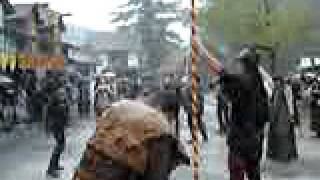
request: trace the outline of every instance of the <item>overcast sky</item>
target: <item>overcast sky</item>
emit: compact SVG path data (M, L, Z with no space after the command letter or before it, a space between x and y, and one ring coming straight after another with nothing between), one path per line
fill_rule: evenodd
M50 4L50 8L62 13L72 13L72 16L64 18L65 22L85 27L89 28L93 30L102 31L107 31L115 29L115 25L110 22L111 18L110 13L116 10L118 6L124 4L129 0L9 0L12 4L22 3L47 2ZM178 25L174 25L174 29L181 32L183 39L186 39L189 34L185 29L183 31L181 26L177 24ZM190 0L182 0L183 6L188 7ZM173 0L164 0L167 1L175 1Z
M114 29L114 25L110 23L110 17L109 13L114 11L119 5L124 3L128 0L10 0L10 2L14 4L21 3L47 2L48 2L51 8L59 12L66 13L72 13L72 16L63 18L66 22L90 28L90 29L103 31L104 30L110 30Z
M9 0L12 4L27 3L31 3L40 2L38 3L48 2L50 8L62 13L70 13L73 15L71 16L63 18L66 23L73 24L84 27L94 30L99 31L111 31L115 29L116 25L111 23L110 22L112 18L110 15L110 13L115 11L119 5L125 4L129 0ZM190 36L190 30L187 28L183 28L182 24L174 24L169 28L180 34L181 38L187 43L188 43ZM181 0L183 7L190 7L190 0ZM166 1L180 1L178 0L163 0Z

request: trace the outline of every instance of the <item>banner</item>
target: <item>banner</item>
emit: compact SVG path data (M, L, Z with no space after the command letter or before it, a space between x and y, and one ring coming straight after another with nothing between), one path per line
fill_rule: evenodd
M21 69L44 69L59 70L63 70L64 68L64 56L58 56L38 55L27 54L19 53L21 54L12 53L14 54L1 53L0 56L0 64L2 69L4 69L8 67L10 67L10 69L15 69L13 68L17 67Z

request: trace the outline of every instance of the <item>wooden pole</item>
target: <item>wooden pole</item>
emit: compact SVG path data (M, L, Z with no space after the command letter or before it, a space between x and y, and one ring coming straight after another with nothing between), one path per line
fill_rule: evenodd
M192 60L192 109L192 164L193 180L199 180L200 178L200 153L199 132L199 128L198 124L199 119L198 118L199 109L198 103L199 105L198 94L199 89L198 87L199 85L197 81L198 71L197 61L198 55L198 51L197 34L196 22L197 18L196 7L196 0L192 0L192 50L191 54Z

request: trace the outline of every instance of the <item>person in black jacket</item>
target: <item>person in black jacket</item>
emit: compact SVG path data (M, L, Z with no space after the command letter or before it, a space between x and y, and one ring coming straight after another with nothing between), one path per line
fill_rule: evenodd
M64 129L67 123L67 114L66 110L65 93L64 88L61 88L61 87L56 90L53 93L49 100L48 108L47 123L49 126L49 131L51 131L56 142L56 145L52 154L47 172L47 174L53 177L58 177L58 173L57 170L61 170L64 168L63 167L59 165L59 161L60 157L64 150L65 146L65 138Z
M262 148L264 124L268 119L265 112L268 110L266 101L267 95L263 87L262 79L258 71L258 57L254 49L246 48L234 62L236 63L240 63L242 71L237 72L233 72L227 68L221 77L221 82L223 82L224 88L232 105L231 116L227 123L227 144L229 149L228 162L231 180L243 180L245 175L246 175L249 180L260 180L260 162L262 155Z

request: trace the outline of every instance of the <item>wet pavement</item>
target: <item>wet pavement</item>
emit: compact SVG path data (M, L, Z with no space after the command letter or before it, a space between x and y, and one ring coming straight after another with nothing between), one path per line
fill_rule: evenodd
M10 135L4 136L3 133L0 137L0 168L1 180L49 180L52 178L47 178L45 173L54 145L53 137L47 137L39 124L35 124L28 127L28 131L24 130L18 131ZM312 133L308 129L308 122L305 117L303 123L304 138L299 137L297 141L300 155L300 159L296 162L288 164L283 164L264 160L262 163L263 170L262 174L264 180L318 180L320 176L320 139L314 138ZM225 143L225 137L218 135L217 131L216 108L215 102L210 100L209 96L206 96L205 116L204 117L209 133L209 142L202 145L202 151L201 180L228 180L228 171L226 162L227 150ZM82 117L81 118L76 112L73 116L73 125L67 129L67 140L66 151L62 158L62 163L66 169L60 173L62 177L56 180L70 180L74 170L77 166L85 147L87 139L91 136L95 128L95 121L94 114ZM191 170L189 167L181 167L173 173L171 180L192 180ZM191 147L186 142L191 139L185 116L181 112L182 125L182 129L181 133L183 142L187 147L189 153L191 154Z
M32 124L6 135L2 135L0 142L0 168L1 180L48 180L52 179L46 176L46 169L48 165L55 142L52 136L48 136L43 129L41 124ZM72 125L66 131L66 148L65 152L62 156L61 164L64 166L65 170L61 172L61 177L56 180L70 180L75 168L76 168L84 150L87 140L92 135L95 128L95 119L92 111L91 114L80 117L77 113L73 113Z
M299 160L291 163L283 163L273 162L264 157L261 164L262 170L262 176L263 180L318 180L320 176L320 139L314 137L314 134L309 131L309 121L307 117L302 117L302 125L303 137L297 134L297 140L299 155ZM209 132L209 142L202 145L202 149L201 180L211 180L215 179L220 180L229 180L229 174L226 161L227 159L227 148L225 144L225 137L219 135L217 131L216 104L211 96L206 96L206 102L204 118ZM182 167L177 170L171 179L178 180L192 180L192 175L190 167ZM184 119L183 127L184 141L188 140L190 136L186 121ZM191 155L191 147L189 144L188 149Z

